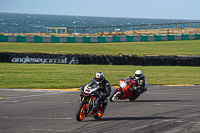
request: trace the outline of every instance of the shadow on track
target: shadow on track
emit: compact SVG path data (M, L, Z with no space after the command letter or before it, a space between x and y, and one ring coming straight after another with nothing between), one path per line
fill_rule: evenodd
M133 101L136 102L185 102L181 100L135 100L137 101Z
M114 117L110 118L102 118L97 121L114 121L129 120L148 120L163 119L176 119L176 117Z
M188 100L137 100L133 101L125 100L119 100L116 102L128 102L132 103L141 102L148 102L146 103L151 102L191 102Z

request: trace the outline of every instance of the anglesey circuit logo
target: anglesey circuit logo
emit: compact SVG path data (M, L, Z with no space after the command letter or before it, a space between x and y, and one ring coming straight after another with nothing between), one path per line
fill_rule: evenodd
M47 64L45 63L52 64L79 64L79 62L78 57L72 57L71 61L67 61L70 60L70 59L66 57L48 58L49 57L45 58L39 57L38 58L26 56L27 57L21 57L23 58L19 57L13 57L11 60L12 63L24 63L22 64L29 63L40 63Z
M79 64L79 61L77 57L73 57L71 61L70 60L69 64Z

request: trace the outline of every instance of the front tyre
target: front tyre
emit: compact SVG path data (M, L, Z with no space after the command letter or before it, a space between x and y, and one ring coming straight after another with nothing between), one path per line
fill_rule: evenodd
M87 112L86 109L86 104L83 100L79 105L76 112L76 120L78 121L82 121L85 117Z
M121 92L116 89L116 90L113 91L110 96L109 99L110 102L116 102L114 101L118 100L119 96L120 96Z

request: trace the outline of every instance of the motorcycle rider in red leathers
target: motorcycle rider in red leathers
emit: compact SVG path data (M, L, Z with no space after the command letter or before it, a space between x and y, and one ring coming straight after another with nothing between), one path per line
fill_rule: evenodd
M104 105L105 109L108 103L107 98L108 96L109 98L111 91L111 89L109 81L106 80L103 73L102 72L98 72L95 74L95 78L92 78L90 82L88 84L92 86L94 84L98 84L100 89L101 89L101 94L100 92L101 99L104 103Z
M133 90L137 90L138 93L141 94L146 91L147 91L147 88L145 88L145 76L143 74L141 70L136 70L134 75L130 77L133 81L134 78L136 82L136 87L133 88Z

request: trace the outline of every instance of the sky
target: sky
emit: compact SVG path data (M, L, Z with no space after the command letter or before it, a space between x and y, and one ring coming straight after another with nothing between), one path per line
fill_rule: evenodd
M200 0L0 0L0 12L13 13L18 13L41 14L60 15L83 16L109 17L139 18L145 18L168 19L179 19L196 20L200 20Z

